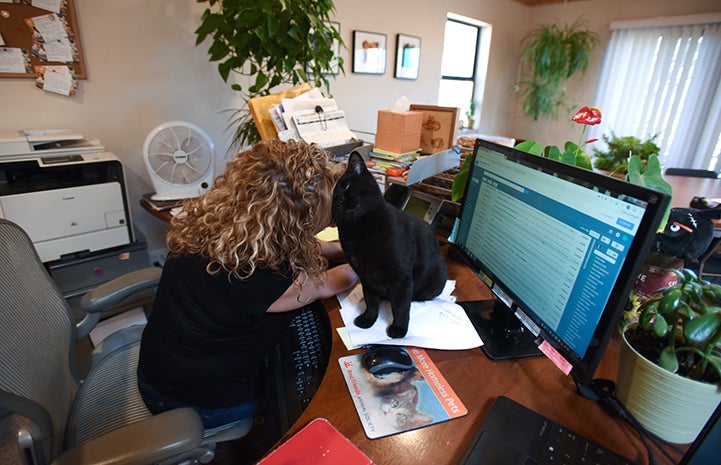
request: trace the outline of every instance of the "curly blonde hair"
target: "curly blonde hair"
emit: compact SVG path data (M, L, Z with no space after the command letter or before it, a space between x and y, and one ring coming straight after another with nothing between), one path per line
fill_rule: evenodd
M318 278L327 268L328 262L321 254L315 234L331 223L331 208L333 187L342 170L338 165L331 162L326 152L314 145L291 141L268 140L259 143L247 151L239 153L227 166L223 174L217 177L212 188L200 198L186 200L182 206L185 214L174 217L167 239L170 252L178 254L200 254L210 259L207 270L210 274L216 274L222 269L241 279L251 276L258 267L277 270L285 263L289 265L293 280L305 272L308 276Z

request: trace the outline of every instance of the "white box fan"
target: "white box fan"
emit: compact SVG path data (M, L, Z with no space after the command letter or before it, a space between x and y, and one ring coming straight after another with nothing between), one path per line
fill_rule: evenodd
M143 151L145 164L155 189L154 200L175 200L200 196L211 187L214 179L214 144L206 132L195 124L182 121L171 121L162 124L152 130L145 140Z

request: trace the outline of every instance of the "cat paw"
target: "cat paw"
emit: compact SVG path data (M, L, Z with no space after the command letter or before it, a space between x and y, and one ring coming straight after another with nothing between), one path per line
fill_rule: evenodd
M407 332L407 327L404 328L396 327L392 325L387 328L386 334L391 338L402 338L406 336Z
M364 315L359 315L361 316L356 317L354 321L354 324L358 327L365 329L369 328L373 326L376 320L376 318L368 318Z

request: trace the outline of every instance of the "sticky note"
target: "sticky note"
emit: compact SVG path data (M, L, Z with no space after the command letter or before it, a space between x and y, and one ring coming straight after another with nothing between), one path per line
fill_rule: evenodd
M548 342L544 340L538 347L565 375L569 374L572 368L571 364L556 351Z

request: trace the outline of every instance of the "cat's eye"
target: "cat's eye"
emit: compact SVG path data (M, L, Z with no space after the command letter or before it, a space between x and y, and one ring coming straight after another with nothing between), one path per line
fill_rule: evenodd
M392 399L391 404L391 405L393 408L397 408L400 404L400 402L396 399Z

